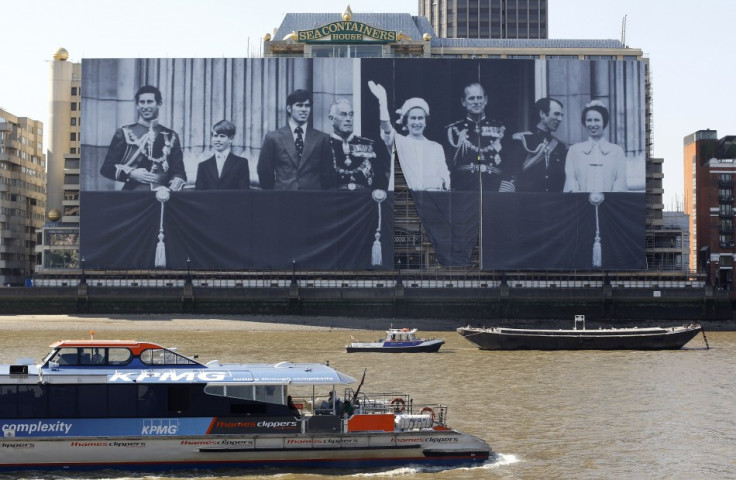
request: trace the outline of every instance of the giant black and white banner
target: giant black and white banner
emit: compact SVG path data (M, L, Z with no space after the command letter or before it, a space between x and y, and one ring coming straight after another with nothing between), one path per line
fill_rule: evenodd
M482 269L645 269L645 201L644 64L636 61L583 60L270 58L266 59L96 59L83 61L81 209L81 254L89 266L127 268L184 268L189 258L193 268L234 269L290 267L294 259L301 268L324 269L393 268L394 186L400 170L440 264L447 266L469 265L478 246Z

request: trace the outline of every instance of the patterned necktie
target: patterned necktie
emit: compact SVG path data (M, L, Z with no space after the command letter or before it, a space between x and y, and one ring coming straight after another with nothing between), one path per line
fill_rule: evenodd
M294 130L297 135L295 141L296 151L298 155L298 159L301 160L302 155L304 148L304 140L302 135L303 131L300 125Z

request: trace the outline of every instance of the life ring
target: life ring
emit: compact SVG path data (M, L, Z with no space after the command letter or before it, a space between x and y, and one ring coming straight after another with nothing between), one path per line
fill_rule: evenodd
M434 412L432 408L427 406L428 407L423 407L420 411L420 415L429 414L431 418L432 421L434 421Z
M394 409L396 411L401 412L405 411L405 400L399 397L395 397L390 403Z

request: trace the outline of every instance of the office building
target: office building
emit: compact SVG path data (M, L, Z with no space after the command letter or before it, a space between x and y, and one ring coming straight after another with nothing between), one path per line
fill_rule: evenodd
M68 61L69 54L64 48L60 48L54 53L50 68L50 100L48 131L48 174L47 185L46 222L39 234L36 250L38 259L36 270L79 268L79 187L80 165L81 89L81 64Z
M734 284L733 267L736 250L734 239L734 178L736 178L736 136L726 136L719 139L716 130L698 130L684 138L684 208L690 219L689 225L691 236L690 269L706 274L708 279L722 288Z
M437 36L443 38L509 39L548 39L548 19L547 0L418 0L418 15L428 18Z
M46 190L46 159L43 153L43 123L26 117L18 117L0 108L0 282L4 285L8 284L13 285L23 284L32 274L36 260L34 251L36 243L36 230L42 226L44 221Z

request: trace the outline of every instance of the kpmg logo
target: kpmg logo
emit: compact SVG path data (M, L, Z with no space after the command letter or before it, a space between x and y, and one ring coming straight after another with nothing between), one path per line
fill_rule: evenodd
M175 435L178 433L179 425L178 420L174 419L169 420L167 419L150 419L145 421L144 419L141 431L141 435Z
M160 372L151 370L138 373L130 373L116 372L110 378L110 383L119 383L152 382L156 381L161 382L193 382L197 381L204 382L221 381L225 380L227 376L226 372L189 371L179 372L173 370Z

